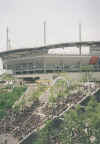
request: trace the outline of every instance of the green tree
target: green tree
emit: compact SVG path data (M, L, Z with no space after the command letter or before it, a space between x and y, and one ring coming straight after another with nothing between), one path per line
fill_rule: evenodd
M94 69L93 65L87 65L85 66L80 66L80 72L82 72L82 81L92 81L93 80L93 76L92 78Z

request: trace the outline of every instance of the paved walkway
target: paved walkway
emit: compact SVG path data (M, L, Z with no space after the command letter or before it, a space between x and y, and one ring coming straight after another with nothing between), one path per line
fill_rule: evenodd
M11 135L3 134L4 135L0 135L0 144L17 144L18 143L17 139L13 138Z

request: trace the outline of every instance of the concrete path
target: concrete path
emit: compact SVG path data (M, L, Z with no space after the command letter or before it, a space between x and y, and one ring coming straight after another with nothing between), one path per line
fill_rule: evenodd
M18 143L17 139L16 139L10 135L4 134L2 135L0 135L0 144L17 144Z

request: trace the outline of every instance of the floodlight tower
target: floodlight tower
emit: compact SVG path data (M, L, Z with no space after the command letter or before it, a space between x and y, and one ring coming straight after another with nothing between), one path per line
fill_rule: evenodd
M9 48L9 31L7 26L6 33L6 47L8 51Z
M80 23L79 25L79 42L81 43L82 40L82 27ZM79 52L80 56L81 54L81 44L80 45Z
M43 33L44 41L44 45L46 45L46 21L44 21L43 24Z
M46 21L44 21L43 24L43 34L44 46L45 48L46 42ZM44 58L44 53L45 49L43 49L43 69L44 67L43 71L46 72L45 68L46 66Z
M7 26L6 33L6 49L9 50L11 49L11 39L9 37L9 28Z

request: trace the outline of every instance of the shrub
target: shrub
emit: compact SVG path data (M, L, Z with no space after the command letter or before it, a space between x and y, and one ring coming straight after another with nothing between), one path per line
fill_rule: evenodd
M7 110L11 108L12 108L12 106L15 102L15 101L19 99L19 98L26 89L26 87L16 87L14 88L13 89L13 90L9 92L6 92L0 93L0 117L3 117L5 115Z

